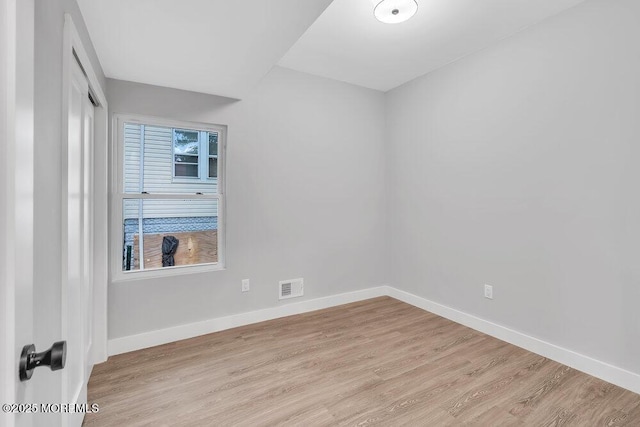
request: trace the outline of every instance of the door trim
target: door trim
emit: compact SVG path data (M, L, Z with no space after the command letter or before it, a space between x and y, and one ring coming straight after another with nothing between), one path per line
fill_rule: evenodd
M93 67L73 19L69 14L65 14L65 18L63 38L63 80L62 84L63 96L62 139L63 143L68 140L68 94L71 83L72 67L76 59L81 65L86 75L90 90L99 105L95 107L94 138L93 183L93 286L93 320L91 365L107 361L107 299L108 277L108 161L108 105L104 90ZM65 312L62 312L62 324L67 321ZM63 218L63 226L66 230L66 218ZM62 293L63 300L67 297L63 288Z

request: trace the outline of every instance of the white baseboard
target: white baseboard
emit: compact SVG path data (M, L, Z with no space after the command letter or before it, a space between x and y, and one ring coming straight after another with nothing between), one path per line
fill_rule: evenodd
M190 338L215 332L287 316L303 313L382 296L389 296L504 341L632 391L640 394L640 375L570 350L452 308L389 286L382 286L294 303L284 304L275 307L182 325L165 329L109 340L108 349L110 356Z
M640 394L640 375L592 358L587 356L511 329L474 316L392 287L388 286L388 296L394 298L494 337L560 363L634 392Z
M314 299L290 303L284 303L275 307L233 315L143 333L135 335L112 339L108 341L108 352L110 356L151 347L194 337L233 328L287 316L294 315L387 295L388 291L388 286L382 286Z

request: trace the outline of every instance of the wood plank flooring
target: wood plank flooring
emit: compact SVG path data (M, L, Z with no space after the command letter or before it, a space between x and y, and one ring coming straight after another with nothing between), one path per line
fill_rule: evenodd
M99 403L100 412L86 415L84 426L333 426L337 425L440 426L640 426L640 396L555 362L388 297L383 297L247 326L112 357L106 363L95 366L89 385L89 403Z

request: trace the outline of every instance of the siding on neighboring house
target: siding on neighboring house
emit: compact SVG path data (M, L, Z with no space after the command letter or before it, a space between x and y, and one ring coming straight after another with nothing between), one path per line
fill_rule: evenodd
M172 129L167 127L150 126L146 125L144 129L144 161L143 165L144 185L142 190L151 194L166 193L215 193L217 189L217 179L205 179L207 180L181 178L174 180L173 175L173 152ZM212 200L145 200L143 206L143 218L168 218L217 217L217 203ZM126 123L124 127L124 148L125 152L124 165L124 187L125 193L140 194L140 184L140 148L142 137L142 125ZM124 200L124 219L139 218L139 200Z

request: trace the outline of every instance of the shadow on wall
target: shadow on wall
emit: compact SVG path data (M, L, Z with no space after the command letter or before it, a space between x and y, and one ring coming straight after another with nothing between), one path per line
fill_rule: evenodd
M119 111L118 106L110 105L112 109L109 113L134 113L143 111L148 115L174 119L209 122L211 112L225 109L238 103L239 99L229 98L215 95L165 88L159 91L157 86L107 79L107 92L111 98L116 98L122 101L127 107L127 111Z

